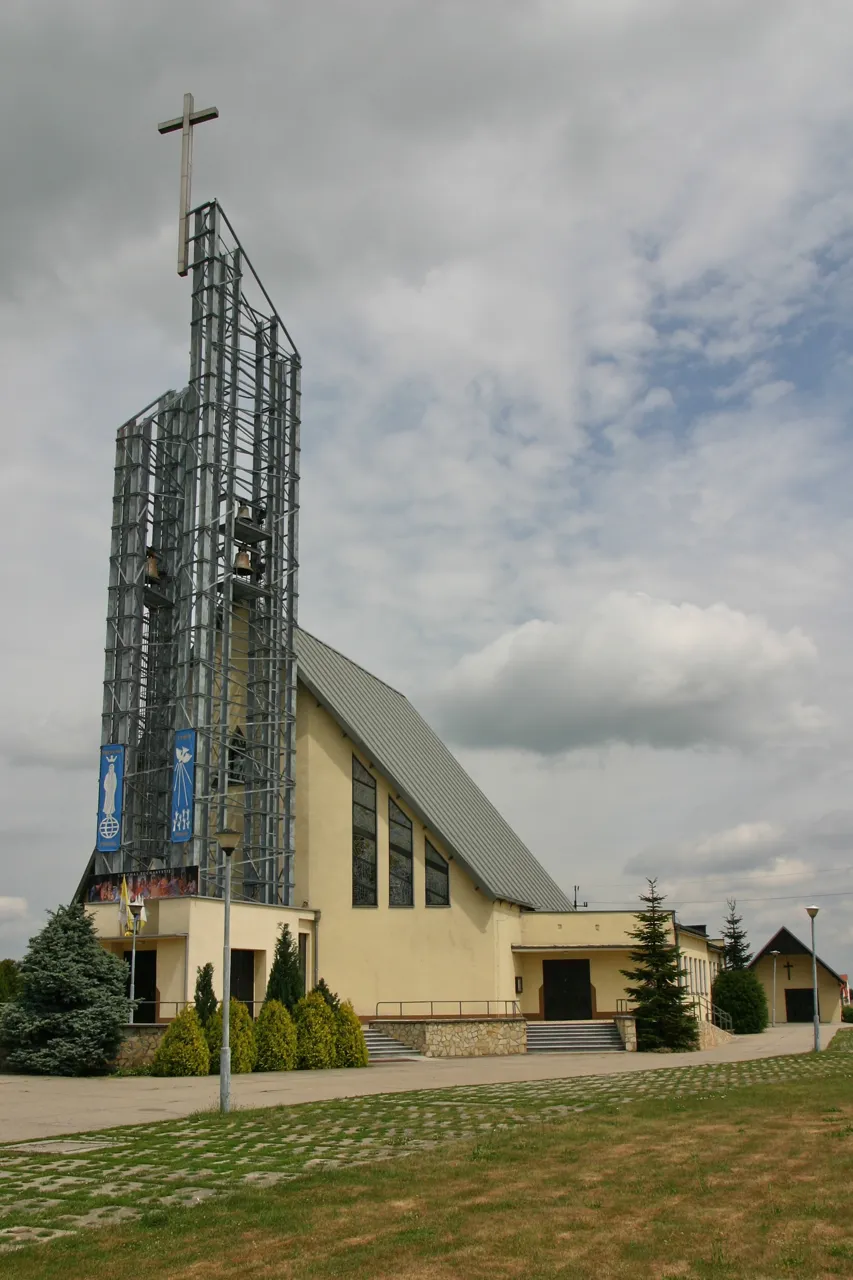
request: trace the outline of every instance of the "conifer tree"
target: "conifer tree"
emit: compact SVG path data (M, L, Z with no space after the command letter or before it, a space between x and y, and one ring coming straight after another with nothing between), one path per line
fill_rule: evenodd
M21 984L20 967L19 963L12 959L3 959L0 963L0 1005L15 998L19 992Z
M298 1002L304 994L304 985L300 967L298 948L291 935L287 924L281 926L281 931L277 939L274 957L269 976L265 1000L278 1000L292 1014Z
M341 1002L336 993L332 992L324 978L320 977L315 989L323 998L332 1010L337 1013L341 1006Z
M688 1003L687 990L679 984L682 973L679 950L670 939L668 928L671 913L663 909L664 895L657 893L657 880L649 879L648 892L639 896L646 907L637 913L638 926L630 935L636 944L630 955L635 969L622 972L632 985L627 988L627 995L634 1001L638 1044L639 1051L694 1049L698 1042L698 1027Z
M724 967L728 970L743 970L747 968L750 962L751 958L746 931L742 927L742 917L736 913L736 900L727 900L728 912L722 931L722 936L724 944Z
M102 947L83 904L75 903L52 912L46 926L32 939L20 967L21 987L16 997L4 1005L0 1019L0 1044L7 1050L6 1069L29 1073L74 1076L106 1072L114 1059L130 1014L130 1003L127 997L128 965Z
M195 1011L203 1028L215 1012L218 1004L213 988L213 981L214 965L209 962L197 969L197 977L194 995L194 1001Z

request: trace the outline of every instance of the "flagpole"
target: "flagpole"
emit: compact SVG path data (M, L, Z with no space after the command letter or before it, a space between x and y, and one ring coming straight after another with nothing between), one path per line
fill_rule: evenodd
M135 1020L135 971L137 928L138 918L131 905L132 917L133 921L131 965L130 988L129 992L131 1005L130 1014L130 1021L132 1025Z

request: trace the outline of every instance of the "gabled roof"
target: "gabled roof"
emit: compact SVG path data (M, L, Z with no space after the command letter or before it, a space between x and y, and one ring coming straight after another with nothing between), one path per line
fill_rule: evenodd
M753 958L748 967L752 968L766 955L775 950L782 955L811 955L811 948L803 943L786 928L782 927ZM841 983L842 978L827 964L816 956L817 963Z
M572 911L572 904L403 694L395 690L305 631L297 628L295 640L299 679L392 785L414 813L468 871L475 883L491 897L543 911Z

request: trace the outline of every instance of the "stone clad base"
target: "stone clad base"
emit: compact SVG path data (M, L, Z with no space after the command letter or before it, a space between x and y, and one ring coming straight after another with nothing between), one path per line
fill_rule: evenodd
M384 1032L421 1055L434 1058L476 1057L527 1053L526 1020L521 1016L497 1017L459 1017L406 1019L386 1018L369 1022L370 1029Z
M128 1026L124 1032L123 1039L114 1063L114 1070L129 1070L151 1066L157 1049L168 1026L161 1024L139 1024Z
M733 1034L718 1027L710 1021L704 1020L699 1022L699 1050L706 1050L730 1043L736 1038Z

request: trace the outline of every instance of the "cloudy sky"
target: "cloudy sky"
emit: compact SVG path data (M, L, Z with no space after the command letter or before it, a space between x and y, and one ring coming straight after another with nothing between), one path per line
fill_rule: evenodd
M2 467L0 762L0 953L19 954L47 907L72 893L93 844L113 445L117 424L186 377L189 291L174 271L179 142L155 131L190 92L222 115L196 132L194 197L221 199L304 354L301 623L412 696L557 879L594 907L632 903L646 875L657 875L685 920L720 924L727 894L739 899L756 946L782 923L806 936L805 902L819 902L820 950L839 969L853 969L853 678L851 674L851 296L853 292L853 12L846 0L716 0L703 6L670 0L213 0L133 5L114 0L8 0L0 17L0 324Z

